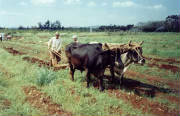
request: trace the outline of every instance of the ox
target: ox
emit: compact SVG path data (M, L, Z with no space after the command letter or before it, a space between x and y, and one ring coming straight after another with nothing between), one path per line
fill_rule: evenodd
M100 90L101 91L105 90L104 89L103 84L103 78L105 70L107 66L110 66L110 71L113 79L114 77L114 72L115 60L117 61L122 61L115 59L116 55L114 51L109 50L105 50L105 52L102 48L102 44L86 44L74 43L70 43L72 44L68 44L65 49L66 57L67 57L70 68L70 72L72 80L74 80L74 73L76 69L80 70L81 72L85 70L86 72L87 89L89 87L90 77L91 73L92 74L99 80ZM118 62L120 63L122 62Z
M124 52L122 53L121 54L121 59L123 64L123 68L122 66L115 65L114 69L115 73L118 73L116 74L120 75L120 84L121 86L123 84L123 80L124 74L127 70L131 63L132 64L138 64L143 65L145 62L145 60L142 54L143 53L141 45L143 44L143 40L142 42L138 44L136 43L137 44L132 44L131 41L128 43L128 47L124 48L124 50L121 50L121 48L114 49L117 51L123 52L122 51ZM107 43L105 46L105 48L110 50L111 49L108 45Z

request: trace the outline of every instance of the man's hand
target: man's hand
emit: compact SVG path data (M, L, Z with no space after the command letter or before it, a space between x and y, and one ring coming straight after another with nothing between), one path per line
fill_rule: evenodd
M58 54L60 53L56 50L53 50L53 52Z
M52 50L57 53L59 52L56 50Z

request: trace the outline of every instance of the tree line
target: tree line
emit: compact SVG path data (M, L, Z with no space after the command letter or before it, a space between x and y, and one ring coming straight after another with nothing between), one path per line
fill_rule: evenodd
M132 24L130 24L126 26L114 25L105 26L101 26L95 31L108 31L112 32L119 31L127 31L133 28L135 26Z
M169 15L171 16L167 16L165 20L159 21L154 21L144 22L140 22L136 25L131 24L126 26L113 25L105 26L101 26L97 29L95 30L98 31L107 31L111 32L120 31L134 31L151 32L180 32L180 15Z
M145 32L180 32L180 15L171 15L167 17L165 18L167 19L160 21L155 21L143 23L142 22L138 23L137 28L142 31Z
M123 25L105 25L93 27L64 27L60 21L59 20L53 21L48 20L43 23L44 22L39 22L37 25L37 26L28 27L20 26L17 28L20 30L34 29L41 30L58 30L75 31L84 32L93 31L91 30L98 32L102 32L109 31L107 32L125 31L133 31L150 32L180 32L180 15L169 15L171 16L167 16L165 20L158 21L140 22L137 25L131 24L125 26ZM0 29L3 29L3 27L0 27Z
M37 26L27 27L19 26L18 29L23 30L28 29L32 29L47 30L63 30L64 29L64 25L63 27L61 23L59 20L57 20L53 22L52 22L49 20L45 21L47 22L41 23L43 22L38 22Z
M64 28L64 26L62 26L61 22L57 20L54 22L50 22L50 20L47 20L44 24L40 22L38 23L38 27L37 28L41 30L46 30L44 29L49 30L63 30Z

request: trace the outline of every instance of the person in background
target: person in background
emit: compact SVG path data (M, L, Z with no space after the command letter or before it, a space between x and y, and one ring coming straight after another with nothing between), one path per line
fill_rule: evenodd
M55 37L52 37L48 42L48 49L50 53L50 65L54 67L58 67L61 65L58 65L58 61L59 63L61 59L61 52L62 38L61 40L60 35L57 31L55 34Z
M2 43L2 35L0 33L0 40Z
M77 35L73 35L72 38L76 44L77 42L78 44L78 40Z

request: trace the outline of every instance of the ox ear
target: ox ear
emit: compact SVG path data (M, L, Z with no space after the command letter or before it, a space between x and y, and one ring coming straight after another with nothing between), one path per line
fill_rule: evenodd
M128 43L129 46L131 46L131 41L132 43L131 39Z
M110 48L108 44L106 43L104 44L105 48L108 48L106 49L110 50Z
M141 44L139 45L141 45L145 42L143 41L139 43Z

